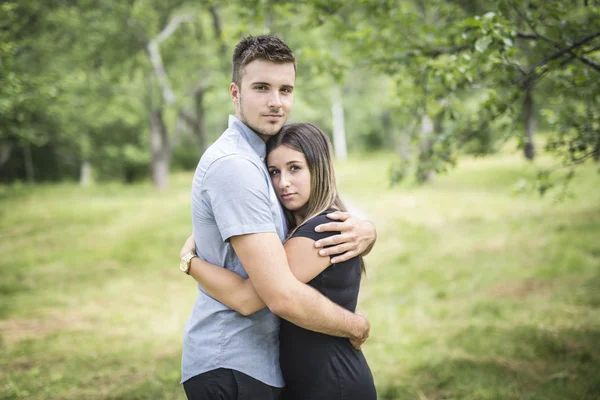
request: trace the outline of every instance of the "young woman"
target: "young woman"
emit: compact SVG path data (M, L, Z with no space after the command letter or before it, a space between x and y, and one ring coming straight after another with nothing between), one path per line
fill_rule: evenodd
M335 234L331 232L318 233L313 230L317 225L328 222L327 213L335 210L346 211L337 193L329 141L325 134L311 123L297 123L284 126L279 133L267 143L267 165L277 197L284 208L290 234L284 245L290 267L297 279L308 284L339 305L355 312L361 277L364 268L360 256L338 264L331 264L329 258L320 256L313 242ZM350 399L373 400L377 398L371 372L362 352L354 349L348 340L303 329L282 319L280 329L280 365L286 385L283 394L284 400L325 399ZM255 291L250 280L245 280L235 273L221 267L210 264L198 258L193 258L190 273L207 293L229 307L244 315L250 315L266 306ZM188 240L181 252L185 253L195 250L194 240Z

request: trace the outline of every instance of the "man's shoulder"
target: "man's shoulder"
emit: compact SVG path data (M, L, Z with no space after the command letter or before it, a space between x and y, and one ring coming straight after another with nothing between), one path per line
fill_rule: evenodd
M255 165L261 162L257 154L253 152L251 148L241 136L238 132L232 129L227 129L204 153L200 160L200 164L207 170L214 165L243 165L250 163Z
M240 153L234 153L224 154L210 161L206 166L205 176L221 176L225 175L230 176L240 176L253 175L257 174L262 176L264 174L259 163L250 155L242 152Z

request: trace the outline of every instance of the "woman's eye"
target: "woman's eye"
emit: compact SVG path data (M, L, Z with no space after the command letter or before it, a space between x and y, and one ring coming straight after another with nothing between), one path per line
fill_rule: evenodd
M292 165L290 169L292 170L290 171L295 171L300 170L300 167L296 165Z
M277 170L271 170L270 173L271 176L274 176L278 173L280 172Z

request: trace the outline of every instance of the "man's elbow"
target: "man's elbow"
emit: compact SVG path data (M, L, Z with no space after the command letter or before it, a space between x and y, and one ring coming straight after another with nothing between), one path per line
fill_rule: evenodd
M285 293L279 293L267 302L267 305L271 312L285 319L287 319L295 315L296 305L292 298L289 294Z

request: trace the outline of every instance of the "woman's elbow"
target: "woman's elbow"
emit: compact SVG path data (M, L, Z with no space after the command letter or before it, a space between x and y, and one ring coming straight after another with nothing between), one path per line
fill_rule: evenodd
M251 307L250 305L246 304L242 304L236 311L242 315L247 317L248 316L253 314L259 310L255 308L257 307Z
M242 300L237 303L237 306L234 310L244 316L248 316L253 314L265 308L265 304L259 301L247 300Z

